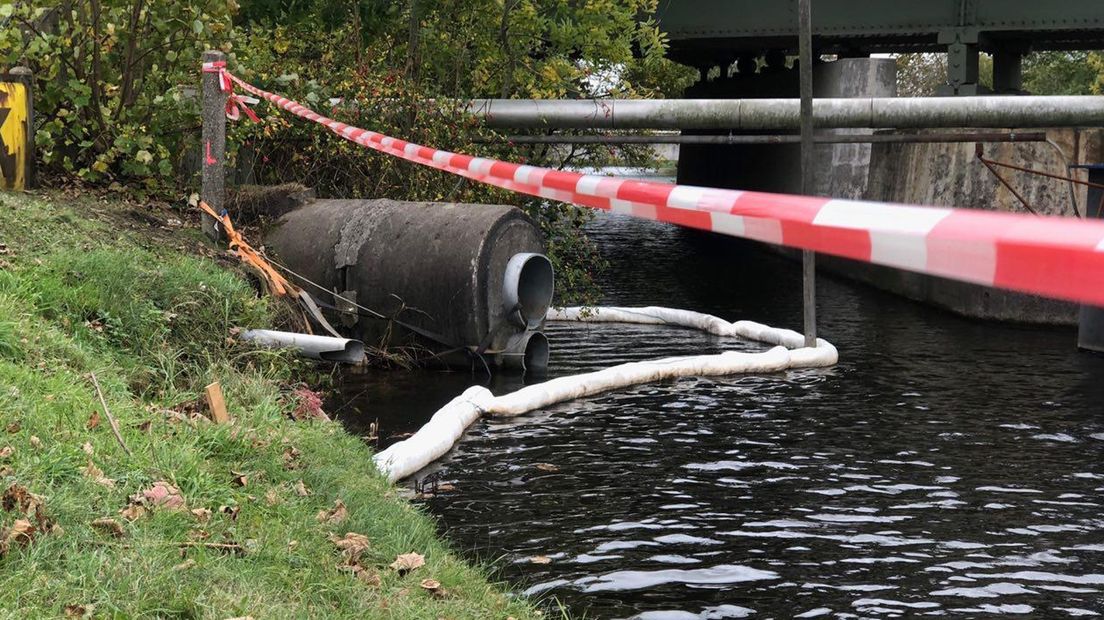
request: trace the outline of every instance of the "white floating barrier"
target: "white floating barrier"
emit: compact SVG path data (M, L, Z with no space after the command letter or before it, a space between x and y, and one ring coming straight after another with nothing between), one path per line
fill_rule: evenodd
M430 420L412 436L391 446L375 456L375 464L392 482L411 475L447 453L461 437L464 431L482 415L515 416L563 402L627 387L671 378L777 372L794 368L828 367L838 363L838 353L834 346L819 338L816 347L804 347L804 336L792 330L774 328L751 321L729 322L714 316L691 311L657 307L626 308L603 307L599 308L569 308L548 310L547 321L608 322L668 325L695 329L723 337L737 337L777 345L767 351L755 353L729 351L720 354L671 357L654 360L626 363L598 371L559 378L528 386L511 393L496 397L487 389L477 386L470 388L436 412Z

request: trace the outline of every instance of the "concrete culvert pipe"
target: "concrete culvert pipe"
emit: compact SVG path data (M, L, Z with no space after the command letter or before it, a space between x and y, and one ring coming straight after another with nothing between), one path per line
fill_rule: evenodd
M320 301L346 311L326 311L335 327L373 347L406 347L405 351L448 355L429 356L433 363L469 368L473 362L462 346L500 353L512 337L540 324L552 296L553 276L550 262L543 255L543 238L537 226L520 210L513 206L446 203L426 203L389 200L317 200L283 216L268 233L264 241L277 260L325 289L309 289ZM350 299L397 322L370 317L343 299ZM508 284L508 271L517 279Z
M511 336L503 350L496 355L496 364L506 369L523 372L527 374L541 374L547 371L550 351L548 339L543 333L535 331L527 331Z
M554 271L550 261L545 255L534 253L521 253L513 256L507 264L504 280L503 297L506 308L512 310L509 316L518 326L527 329L535 329L543 322L551 303L554 291Z

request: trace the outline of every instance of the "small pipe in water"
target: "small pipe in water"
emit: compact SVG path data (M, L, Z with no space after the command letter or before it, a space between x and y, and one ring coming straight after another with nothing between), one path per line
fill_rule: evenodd
M294 348L303 356L318 360L351 364L361 363L365 358L364 344L358 340L270 330L257 329L245 331L240 335L243 340L265 346L277 348Z

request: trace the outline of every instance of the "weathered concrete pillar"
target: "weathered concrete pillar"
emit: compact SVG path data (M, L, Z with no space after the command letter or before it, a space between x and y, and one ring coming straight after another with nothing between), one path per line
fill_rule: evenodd
M1078 344L1079 349L1104 353L1104 308L1093 306L1080 306ZM1087 193L1086 218L1104 218L1104 190L1096 187L1090 187ZM1104 184L1104 164L1078 166L1088 170L1088 179L1091 183Z
M219 72L202 72L202 175L201 198L217 213L221 213L225 204L225 157L226 123L225 110L227 95L221 90ZM218 240L219 230L214 219L204 213L202 217L202 230L211 240ZM218 51L205 51L202 57L203 63L225 62L225 55Z

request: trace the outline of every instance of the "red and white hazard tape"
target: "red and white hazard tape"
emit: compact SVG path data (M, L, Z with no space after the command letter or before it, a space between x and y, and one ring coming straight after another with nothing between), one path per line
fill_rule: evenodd
M583 174L504 162L434 149L342 123L319 114L287 98L259 89L221 69L221 73L250 93L273 102L285 110L326 127L343 138L387 154L517 192L673 224L819 252L984 285L1104 306L1104 222L959 209L912 206L698 187Z

